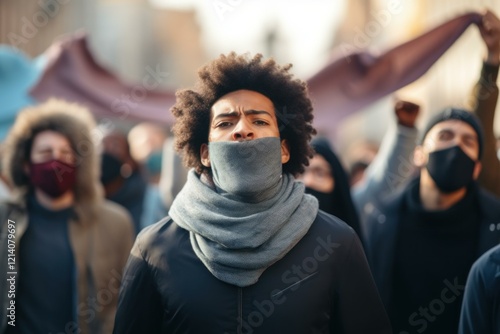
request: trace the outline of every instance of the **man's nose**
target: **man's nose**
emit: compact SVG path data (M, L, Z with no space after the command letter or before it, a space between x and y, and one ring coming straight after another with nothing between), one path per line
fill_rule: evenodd
M451 146L449 147L457 146L463 150L466 150L467 146L466 146L465 142L456 136L452 142Z
M64 155L62 151L55 149L52 152L52 158L56 160L64 160Z
M254 135L253 130L252 130L250 125L244 120L240 120L236 126L232 134L232 139L236 141L241 140L250 140L254 139Z

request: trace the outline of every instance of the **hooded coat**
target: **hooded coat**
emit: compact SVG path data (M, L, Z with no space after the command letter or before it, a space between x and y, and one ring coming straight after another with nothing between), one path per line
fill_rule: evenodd
M0 291L5 292L12 290L6 279L12 277L6 270L11 263L14 254L14 268L8 272L15 272L15 286L18 285L20 257L19 248L29 224L27 205L27 199L32 190L27 176L23 167L27 162L25 157L29 156L32 140L37 133L49 129L56 129L68 139L76 154L77 177L74 189L74 217L68 222L68 236L73 253L76 272L75 284L78 303L75 311L81 333L111 333L114 319L123 269L133 242L133 229L131 219L124 208L103 199L102 190L99 184L97 156L92 142L91 131L94 124L91 115L84 108L54 100L43 105L27 109L20 113L16 122L7 137L4 155L4 169L10 182L14 185L14 196L6 202L0 203L0 265L2 269L0 273ZM23 301L15 300L15 288L13 294L1 293L0 298L0 306L4 311L12 302L19 303ZM2 315L0 322L0 333L4 333L11 319Z
M320 203L320 209L321 209L341 219L350 226L360 235L360 225L358 215L351 196L349 181L347 174L337 156L333 151L327 140L323 138L315 138L311 143L311 145L317 154L321 155L326 160L330 166L332 171L332 176L334 180L334 188L330 195L331 203Z

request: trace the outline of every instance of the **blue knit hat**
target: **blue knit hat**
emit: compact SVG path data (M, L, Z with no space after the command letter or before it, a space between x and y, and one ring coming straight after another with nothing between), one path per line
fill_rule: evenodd
M484 142L484 134L482 126L480 121L475 114L471 112L464 109L455 108L447 108L431 118L422 132L419 142L422 145L425 138L428 132L437 124L444 121L451 120L459 120L464 122L470 125L475 131L478 137L479 151L478 157L481 159L483 150Z

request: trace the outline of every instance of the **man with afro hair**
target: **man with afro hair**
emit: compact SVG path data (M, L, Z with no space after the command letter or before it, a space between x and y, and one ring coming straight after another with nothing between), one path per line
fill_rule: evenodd
M127 283L122 287L114 333L391 333L390 325L375 286L360 242L355 232L339 219L320 210L316 199L304 193L304 184L295 181L294 175L302 172L312 154L309 142L315 131L311 124L313 108L304 82L293 78L290 72L291 65L279 66L272 59L264 60L260 54L253 57L231 53L220 57L201 69L196 88L178 92L176 105L171 109L177 120L173 129L176 137L176 148L183 153L186 166L191 168L187 182L172 204L169 215L158 223L147 228L138 236L126 269Z

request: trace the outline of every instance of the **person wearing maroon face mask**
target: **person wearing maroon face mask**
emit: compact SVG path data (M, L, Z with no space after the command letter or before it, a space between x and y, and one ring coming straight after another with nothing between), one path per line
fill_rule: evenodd
M89 112L81 107L60 101L52 100L44 104L26 109L20 113L6 140L4 160L4 169L10 182L14 185L14 196L9 201L0 203L0 292L0 307L8 313L0 319L0 333L58 333L62 332L111 333L122 270L133 242L133 231L130 216L123 208L103 199L99 183L99 166L91 138L93 119Z

